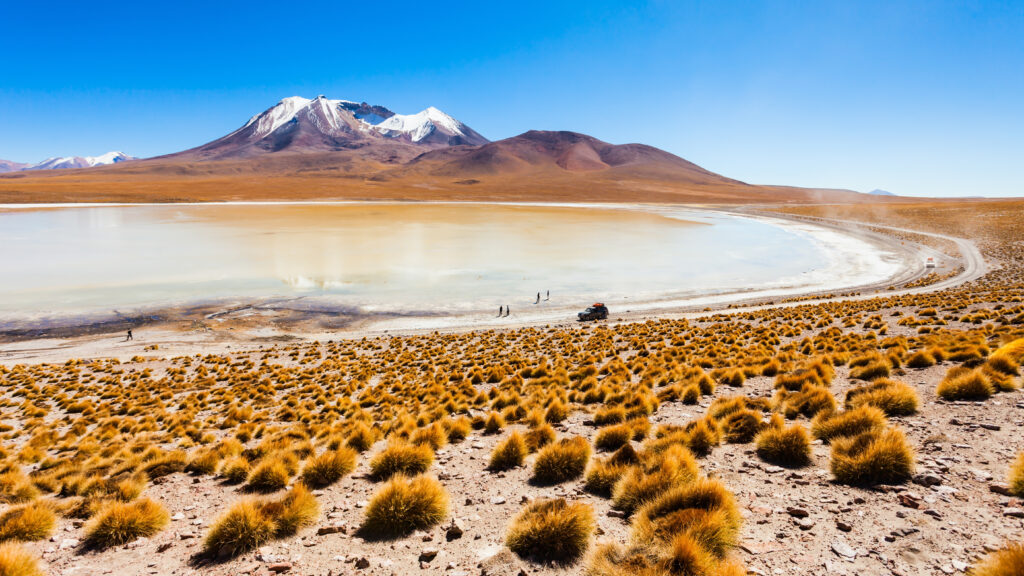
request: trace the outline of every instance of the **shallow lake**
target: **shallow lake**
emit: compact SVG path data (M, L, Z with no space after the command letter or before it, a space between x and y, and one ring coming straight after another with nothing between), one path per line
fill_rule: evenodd
M206 302L230 302L300 297L319 303L368 312L455 313L494 309L508 303L517 313L551 292L550 305L580 306L596 300L634 303L754 289L828 288L879 280L894 272L895 259L860 240L812 227L707 211L669 207L623 207L483 204L344 203L340 204L224 204L9 208L0 210L0 319L37 318L70 313L124 311Z

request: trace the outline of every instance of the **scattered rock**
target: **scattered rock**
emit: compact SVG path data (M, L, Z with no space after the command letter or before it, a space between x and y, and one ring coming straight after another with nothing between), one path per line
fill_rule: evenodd
M279 563L270 564L267 568L270 572L275 573L284 573L289 572L292 568L292 564L288 562L277 562Z
M836 525L837 529L844 532L848 532L852 531L852 526L844 521L836 519Z
M934 473L929 473L916 474L912 479L912 482L919 485L928 487L942 484L942 478Z
M841 557L853 559L857 557L857 552L849 544L842 540L836 540L831 545L832 551Z
M364 569L369 568L370 564L369 560L365 557L361 557L354 561L356 569Z
M429 562L436 558L440 551L436 548L427 548L422 550L419 556L419 562Z
M463 537L464 531L454 518L446 529L445 536L447 541L452 541Z
M915 498L909 494L905 493L898 494L898 500L901 505L908 508L917 509L920 507L920 503L919 499Z
M1024 518L1024 508L1016 507L1007 507L1002 510L1003 516L1018 518Z
M806 518L809 516L809 512L805 509L794 507L787 507L786 512L791 516L797 518Z
M333 524L329 525L321 526L317 531L317 535L325 535L341 533L342 534L347 534L347 526L344 524Z
M1009 485L1004 483L991 483L989 486L989 491L993 493L999 494L1005 496L1011 496Z

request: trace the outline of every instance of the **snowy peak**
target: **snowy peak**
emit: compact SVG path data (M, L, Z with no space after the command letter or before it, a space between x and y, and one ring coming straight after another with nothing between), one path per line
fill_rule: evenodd
M432 148L460 145L479 145L487 143L486 139L461 122L434 107L409 115L397 114L383 106L347 100L333 99L321 95L312 99L296 96L285 98L263 112L251 117L239 130L187 153L207 158L226 158L282 151L322 151L372 147L386 142Z
M31 170L43 170L77 168L87 168L118 163L135 159L121 152L113 151L95 157L89 156L52 157L34 164L23 164L0 161L0 172L5 172Z

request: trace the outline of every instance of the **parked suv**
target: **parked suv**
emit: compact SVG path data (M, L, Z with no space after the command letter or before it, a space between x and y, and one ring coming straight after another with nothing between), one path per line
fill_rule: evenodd
M578 313L578 320L582 321L603 319L607 319L609 314L608 309L603 303L594 303L592 306L588 307L585 311Z

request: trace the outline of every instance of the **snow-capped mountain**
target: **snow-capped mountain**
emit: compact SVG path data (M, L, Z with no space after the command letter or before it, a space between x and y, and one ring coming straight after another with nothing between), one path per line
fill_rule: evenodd
M433 107L411 115L397 114L383 106L344 100L333 100L322 96L312 99L294 96L285 99L263 112L252 117L239 129L224 137L180 154L205 158L227 158L287 150L293 152L310 151L348 150L372 147L376 144L402 144L431 149L459 145L475 146L485 144L488 140L458 120Z
M0 159L0 173L19 171L29 166L29 164L21 163L5 160Z
M21 170L41 170L75 168L85 168L118 163L135 159L121 152L114 151L93 157L89 156L85 157L76 156L64 157L52 157L38 163L21 168Z

